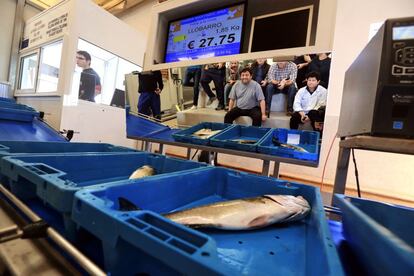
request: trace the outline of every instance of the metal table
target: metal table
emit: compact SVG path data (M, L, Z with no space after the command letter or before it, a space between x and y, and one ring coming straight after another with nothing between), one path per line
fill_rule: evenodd
M414 139L403 139L391 138L368 136L356 136L352 137L345 137L341 138L339 145L339 153L336 173L333 193L344 194L346 185L347 174L348 170L351 149L357 149L375 151L379 151L392 153L409 154L414 154Z
M145 151L149 149L149 143L156 143L160 144L160 153L163 153L164 145L169 145L187 148L187 159L191 159L191 149L196 149L210 152L214 152L216 154L220 153L232 155L259 159L263 160L262 175L268 176L269 174L270 162L273 161L274 163L273 177L279 177L279 171L280 163L287 163L305 166L314 167L318 167L318 162L308 161L270 155L257 153L216 147L177 142L173 140L168 140L156 138L145 137L127 136L127 138L133 139L140 140L145 142L144 147Z

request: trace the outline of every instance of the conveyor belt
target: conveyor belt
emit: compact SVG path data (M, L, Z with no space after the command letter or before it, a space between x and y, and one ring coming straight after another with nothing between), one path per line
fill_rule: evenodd
M40 120L36 118L31 122L26 122L10 120L0 120L0 140L8 140L31 141L67 141L63 136L48 125Z

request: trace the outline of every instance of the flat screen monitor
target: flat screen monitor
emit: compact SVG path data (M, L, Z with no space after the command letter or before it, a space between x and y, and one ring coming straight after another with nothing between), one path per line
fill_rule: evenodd
M119 89L115 89L110 105L113 106L123 108L125 108L125 91Z
M243 23L245 4L239 4L178 20L170 21L165 56L165 63L173 62L228 55L239 54L240 52L243 28Z
M311 24L312 8L307 8L298 9L260 16L253 19L252 29L251 31L249 52L255 52L291 48L308 46L309 42L310 28Z

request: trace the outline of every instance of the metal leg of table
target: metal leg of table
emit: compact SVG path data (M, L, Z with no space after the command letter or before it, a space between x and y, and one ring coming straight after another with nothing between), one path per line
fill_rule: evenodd
M218 154L216 151L214 154L214 164L212 165L217 166L218 162Z
M151 150L151 143L146 141L144 147L145 149L144 150L148 152L152 151Z
M346 183L348 170L350 154L351 149L349 148L340 147L339 152L337 167L334 186L333 193L344 194L345 192Z
M187 160L190 160L191 158L191 148L187 148Z
M160 143L159 146L159 154L164 154L164 144Z
M270 175L269 174L270 161L268 160L263 160L262 175L266 176Z
M278 178L279 176L279 174L280 162L275 161L274 163L273 176L274 178Z

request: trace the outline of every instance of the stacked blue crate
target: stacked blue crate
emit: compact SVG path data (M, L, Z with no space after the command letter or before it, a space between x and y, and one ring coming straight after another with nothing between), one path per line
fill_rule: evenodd
M342 219L345 239L352 249L353 254L357 256L364 271L372 275L412 275L414 271L414 209L370 200L350 197L342 195L335 195L335 205L339 206L342 212Z
M142 152L124 152L120 153L112 152L106 153L76 153L41 155L20 155L5 157L1 160L2 173L9 179L10 187L11 191L17 196L25 200L33 199L37 197L44 201L47 205L61 213L63 217L68 236L72 238L76 236L76 229L70 218L72 208L73 196L75 192L86 187L124 180L128 181L128 177L138 168L144 165L148 165L153 167L157 175L187 170L208 166L205 164L179 159L171 158L161 155Z
M262 139L264 138L271 129L269 128L263 128L259 127L247 126L236 125L224 131L210 139L210 144L214 146L225 148L230 148L240 150L255 152ZM240 142L243 140L251 142L247 143Z
M317 188L239 172L222 168L207 168L203 170L179 173L152 178L143 179L116 185L105 185L77 192L73 206L72 217L75 222L102 240L106 269L111 275L154 274L174 275L179 274L216 275L237 275L241 274L258 275L344 275L335 247L332 242L326 221L320 194ZM312 210L304 220L289 224L275 225L260 229L245 231L228 231L209 229L199 229L195 231L164 218L161 214L225 200L258 196L265 194L274 194L301 195L310 203ZM119 198L125 198L143 210L141 211L120 211Z
M304 160L317 161L319 158L319 132L314 131L294 130L278 128L271 131L267 135L260 143L257 148L258 152L278 156L299 159ZM294 145L305 150L306 152L298 150L298 149L280 146L278 143L288 144L290 134L291 136L299 136L298 143Z
M129 148L103 143L70 143L66 141L58 142L25 141L0 141L0 159L6 156L12 156L24 154L50 154L65 153L84 152L82 153L91 152L113 152L136 151ZM3 175L2 170L1 161L0 164L0 182L7 187L9 187L8 183L8 179Z
M31 122L34 118L39 116L39 112L28 106L12 102L6 101L0 101L0 119L3 120L11 120L16 121Z
M198 124L189 128L179 131L172 135L175 140L181 142L195 144L206 145L210 144L210 139L214 138L216 136L221 133L221 131L224 131L234 126L230 124L229 124L210 122L204 122L199 124ZM206 139L205 139L192 135L197 131L203 129L211 129L212 131L221 130L217 133Z

